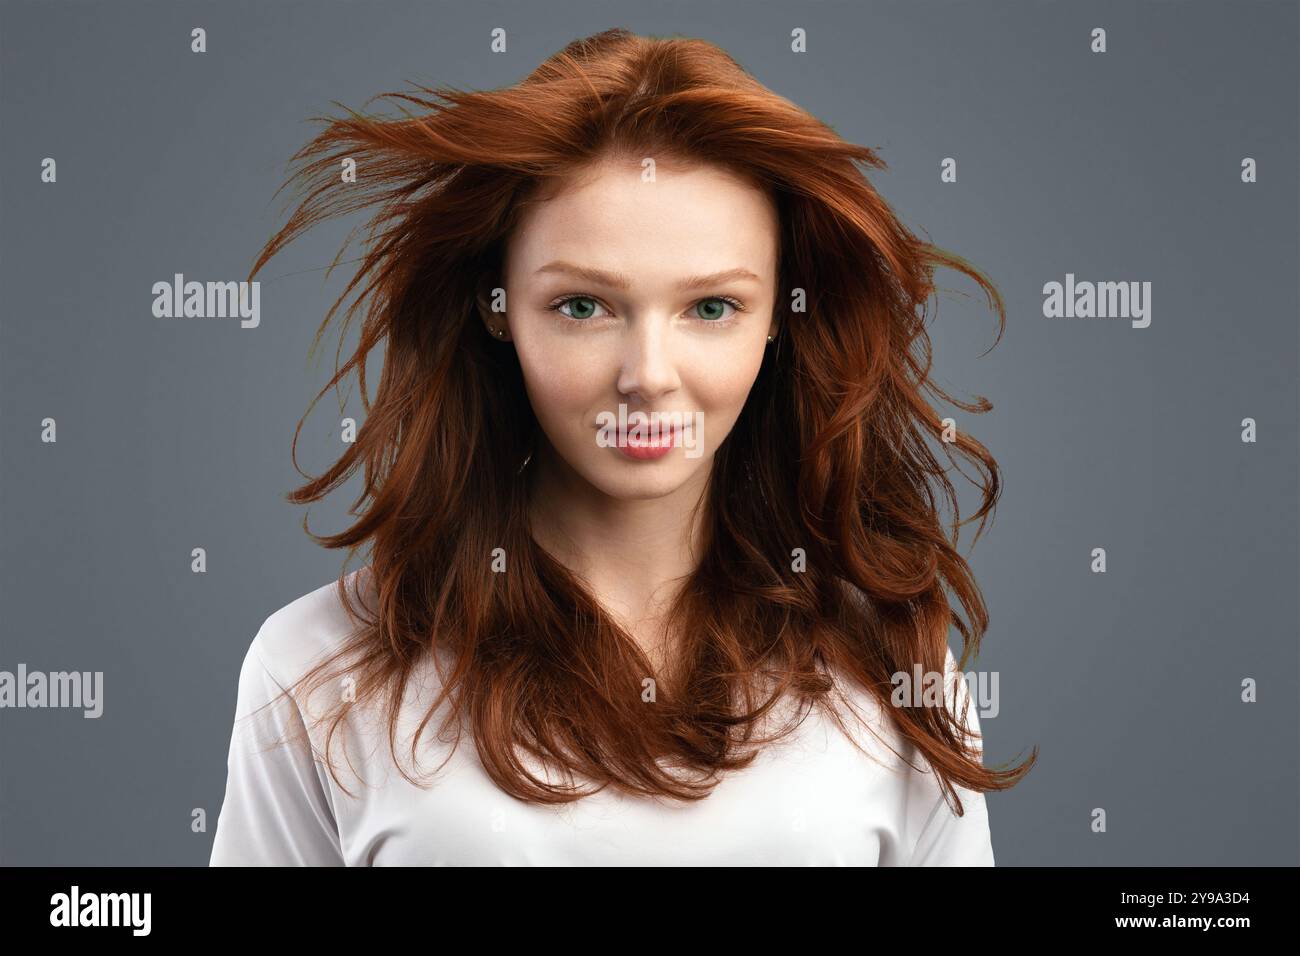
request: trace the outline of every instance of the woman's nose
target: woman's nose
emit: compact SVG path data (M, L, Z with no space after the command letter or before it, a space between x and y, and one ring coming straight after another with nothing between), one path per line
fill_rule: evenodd
M629 326L622 343L623 358L618 388L622 394L636 396L648 404L680 386L673 349L673 335L666 320L636 321Z

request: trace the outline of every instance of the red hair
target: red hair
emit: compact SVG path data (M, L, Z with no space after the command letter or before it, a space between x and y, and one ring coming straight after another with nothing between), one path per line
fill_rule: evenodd
M295 504L317 501L364 468L364 509L343 533L312 537L327 548L370 548L374 609L358 610L340 578L339 597L363 628L303 680L315 684L345 655L357 694L333 715L324 751L349 707L382 698L394 756L398 705L415 666L434 649L451 662L410 749L445 700L448 723L468 724L484 767L499 787L522 800L564 803L611 784L630 793L697 799L707 795L720 773L748 765L757 745L785 735L754 738L758 720L787 693L805 710L831 704L832 674L843 675L874 697L956 800L953 783L981 792L1012 787L1037 759L1006 769L984 767L978 741L951 707L890 705L892 674L944 671L950 623L964 638L960 669L977 650L989 617L970 569L955 548L959 525L955 492L926 437L984 472L977 540L999 497L998 470L987 449L962 431L948 443L927 391L970 413L992 406L957 402L931 381L926 312L936 266L956 268L980 283L1005 326L1001 295L976 269L910 234L857 166L885 168L872 149L843 141L828 125L759 84L719 47L695 39L654 39L613 29L572 43L514 87L482 92L426 89L384 95L402 108L400 118L354 113L333 120L294 157L302 201L258 257L249 279L287 242L327 217L375 206L359 269L316 333L355 291L343 328L366 303L360 345L311 404L355 367L367 416L354 442L326 472L288 495ZM478 295L501 282L501 257L523 204L608 154L681 157L726 168L767 189L780 212L778 338L766 357L738 422L716 453L703 506L707 548L670 611L670 633L682 634L681 683L649 704L641 696L650 661L572 573L535 543L526 520L531 470L519 471L539 432L512 346L492 340L475 314ZM551 786L522 770L521 748L595 783L586 791ZM365 386L365 356L383 340L386 358L373 405ZM702 776L688 782L657 764L665 755ZM951 542L937 507L940 494L954 509ZM339 183L340 162L357 161L357 183ZM492 573L492 552L501 547L508 556L508 572ZM806 571L791 570L794 548L806 554ZM791 309L796 289L806 296L806 311ZM967 618L949 606L946 585Z

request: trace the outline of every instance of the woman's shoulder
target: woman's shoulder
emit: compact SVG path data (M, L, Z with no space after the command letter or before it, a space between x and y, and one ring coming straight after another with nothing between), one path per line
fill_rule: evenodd
M302 678L315 666L329 659L342 650L363 624L351 615L339 595L340 579L335 579L289 602L266 617L252 640L249 651L282 687L288 687ZM341 580L354 607L365 615L372 609L369 568L362 568L347 574Z

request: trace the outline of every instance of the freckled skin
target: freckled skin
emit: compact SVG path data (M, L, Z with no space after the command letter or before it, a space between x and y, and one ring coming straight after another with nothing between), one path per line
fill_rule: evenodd
M503 316L520 361L529 398L542 429L566 469L602 495L618 500L656 498L690 487L701 491L715 452L736 421L755 380L774 324L778 222L775 208L762 192L720 167L657 164L655 182L643 181L641 163L606 159L551 199L529 207L507 247L504 282L508 312ZM688 457L680 446L655 461L630 461L617 450L598 446L596 426L600 412L616 412L621 401L631 411L704 413L699 457ZM534 273L556 259L629 277L632 286L625 290L565 273ZM760 280L731 279L699 289L677 290L682 279L737 268L751 270ZM582 295L553 313L546 306L570 293ZM713 297L727 295L744 304L742 312ZM566 312L588 324L577 327L562 321Z

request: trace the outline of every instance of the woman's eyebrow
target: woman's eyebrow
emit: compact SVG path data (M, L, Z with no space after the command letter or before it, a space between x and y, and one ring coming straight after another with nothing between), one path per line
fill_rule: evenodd
M631 279L625 275L581 266L557 259L537 269L535 275L546 273L563 273L625 291L631 288ZM706 275L697 276L682 280L677 283L677 288L682 291L705 288L730 280L744 280L760 282L761 278L749 270L742 268L735 268Z

